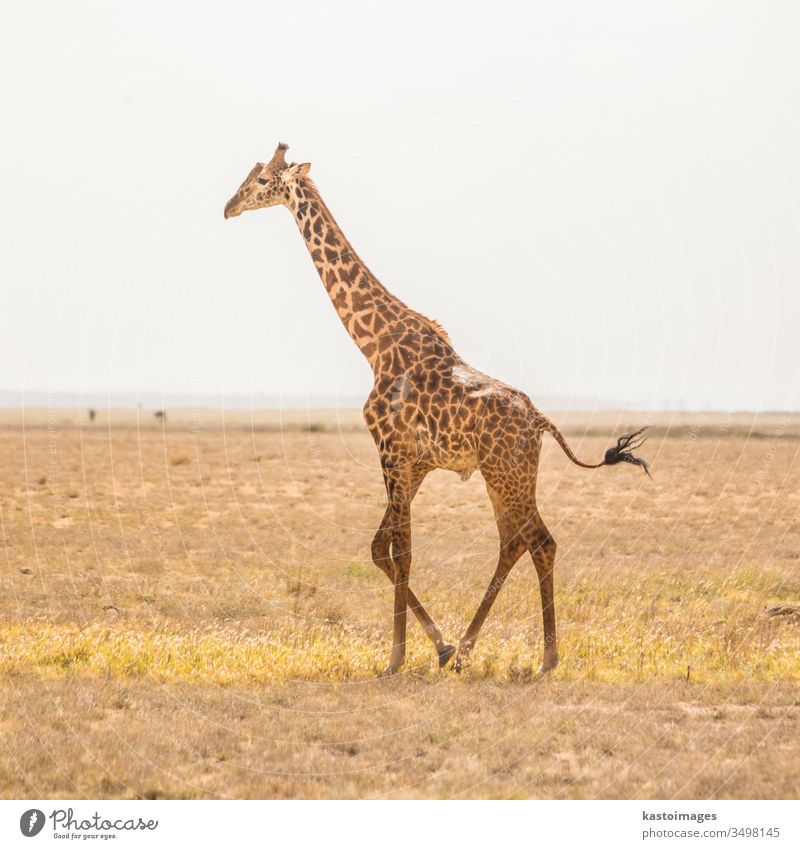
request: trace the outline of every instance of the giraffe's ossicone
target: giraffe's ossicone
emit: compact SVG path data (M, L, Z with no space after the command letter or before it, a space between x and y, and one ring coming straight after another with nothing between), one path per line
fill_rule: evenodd
M626 461L648 469L647 464L633 453L642 443L641 431L621 437L598 464L585 464L576 458L558 429L537 409L526 394L480 372L462 360L442 326L408 307L378 281L351 247L309 177L310 165L285 162L286 144L280 144L269 163L257 163L225 207L226 219L263 207L283 205L291 211L338 316L374 371L374 385L364 406L364 419L378 449L388 502L372 544L372 559L394 584L393 644L386 674L395 673L404 662L407 612L409 605L436 648L442 667L455 655L453 667L460 670L505 579L524 551L531 554L539 577L544 629L543 672L557 665L556 626L553 599L553 573L556 545L537 511L535 493L542 434L551 433L573 463L590 469ZM411 505L424 476L436 468L451 470L465 478L478 469L484 477L498 526L500 551L495 574L473 619L460 640L458 650L443 641L442 633L409 587L411 559Z

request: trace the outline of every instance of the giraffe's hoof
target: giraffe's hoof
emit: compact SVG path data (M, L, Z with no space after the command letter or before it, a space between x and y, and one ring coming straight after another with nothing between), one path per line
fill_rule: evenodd
M545 659L541 666L539 670L539 675L545 675L555 669L558 664L558 657L553 658Z
M474 644L471 640L469 641L462 640L459 645L452 667L453 671L460 673L466 666Z
M380 677L383 678L390 677L396 674L399 668L400 667L390 664L380 673Z
M456 651L455 646L446 644L438 651L438 659L439 667L442 668L447 665L447 664L453 656Z

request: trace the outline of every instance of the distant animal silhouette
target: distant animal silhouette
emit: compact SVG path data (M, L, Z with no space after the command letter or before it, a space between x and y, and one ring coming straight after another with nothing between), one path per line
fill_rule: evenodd
M88 414L90 422L94 422L96 417L96 412L95 410L90 408L88 411Z
M394 583L393 645L385 674L395 673L405 661L407 610L409 605L437 650L440 665L445 665L455 653L454 668L459 671L472 649L485 618L513 566L526 550L532 556L538 576L543 613L544 649L542 672L557 666L556 625L553 597L553 575L556 544L539 514L534 496L543 432L552 435L573 463L588 469L625 462L649 468L633 451L642 444L641 430L621 437L600 462L591 465L578 460L555 425L535 407L526 394L478 371L460 358L443 327L405 305L382 285L353 250L309 177L310 163L286 164L286 145L280 144L268 164L257 163L225 207L225 219L246 211L283 204L292 213L339 318L372 367L375 383L362 412L379 451L388 503L372 544L372 560ZM410 588L412 502L426 474L438 468L456 471L464 481L478 468L484 477L500 536L499 558L495 573L472 620L456 648L444 642L441 631Z
M167 418L167 413L163 410L156 410L153 414L156 419L165 422Z

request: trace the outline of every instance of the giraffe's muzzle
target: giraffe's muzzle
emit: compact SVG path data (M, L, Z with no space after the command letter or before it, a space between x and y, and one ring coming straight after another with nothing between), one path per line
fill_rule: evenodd
M235 217L241 214L241 209L237 208L238 202L238 196L234 196L226 205L224 211L224 215L225 219Z

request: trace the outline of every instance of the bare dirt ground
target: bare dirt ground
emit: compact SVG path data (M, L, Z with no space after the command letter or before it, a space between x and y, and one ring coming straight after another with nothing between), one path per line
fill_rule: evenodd
M545 449L539 487L540 509L559 545L555 594L562 662L554 673L540 681L541 619L535 573L527 559L511 574L463 675L440 671L417 625L411 627L408 667L392 680L376 678L389 652L391 585L369 560L369 543L384 506L377 454L356 413L271 413L169 412L164 424L147 412L101 411L93 424L77 411L0 411L0 524L5 552L0 579L0 796L9 797L314 797L780 798L794 796L800 781L800 618L791 606L800 603L800 419L795 415L630 414L554 415L581 456L595 460L624 426L650 422L653 436L643 452L652 463L653 481L628 465L588 472L571 465L553 443ZM429 476L415 502L412 585L453 642L464 630L491 576L496 558L496 533L482 481L440 472Z

